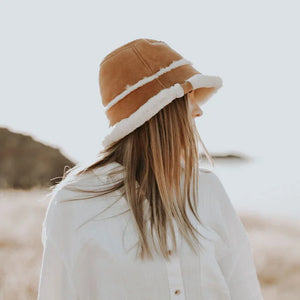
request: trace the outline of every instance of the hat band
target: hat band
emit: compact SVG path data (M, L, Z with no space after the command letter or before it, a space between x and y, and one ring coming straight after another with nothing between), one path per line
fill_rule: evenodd
M183 58L181 59L173 62L168 66L159 70L159 71L152 75L144 78L138 81L138 82L131 86L127 86L125 90L120 94L118 95L108 103L104 109L105 112L133 91L146 84L158 78L163 74L168 72L178 67L185 65L192 64L191 62Z

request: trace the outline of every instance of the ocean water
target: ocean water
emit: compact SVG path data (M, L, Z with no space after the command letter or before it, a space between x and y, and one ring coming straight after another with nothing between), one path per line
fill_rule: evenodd
M286 218L292 218L300 220L300 175L297 167L293 162L279 161L275 160L275 157L263 158L258 157L252 162L240 163L214 159L215 165L213 171L221 180L225 189L235 208L239 211L249 211L267 216L278 216Z

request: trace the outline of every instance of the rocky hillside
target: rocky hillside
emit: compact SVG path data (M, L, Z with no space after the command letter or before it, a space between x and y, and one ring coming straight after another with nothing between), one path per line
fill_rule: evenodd
M31 136L18 133L12 132L6 128L0 128L0 188L27 189L34 187L48 187L60 181L61 178L55 178L63 176L64 168L73 167L74 163L62 155L59 149L48 146L34 140Z

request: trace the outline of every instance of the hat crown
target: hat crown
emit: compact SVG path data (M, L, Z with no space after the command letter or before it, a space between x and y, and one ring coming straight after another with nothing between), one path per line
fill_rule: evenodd
M99 79L100 90L102 101L104 107L114 98L128 88L128 86L132 86L140 80L156 73L161 69L170 65L172 62L184 58L169 46L166 42L149 39L136 39L116 49L104 57L104 58L100 64Z

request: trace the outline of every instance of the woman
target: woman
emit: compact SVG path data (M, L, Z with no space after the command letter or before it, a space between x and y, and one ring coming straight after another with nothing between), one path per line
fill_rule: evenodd
M77 166L65 173L62 181L55 186L44 221L42 239L44 248L39 287L39 300L54 299L112 300L123 299L137 300L195 299L254 300L262 298L247 234L218 177L211 171L199 168L200 153L199 146L201 144L207 157L211 161L196 129L194 118L203 114L200 106L222 86L222 78L202 74L165 42L148 39L137 39L122 46L107 55L100 64L99 82L103 105L110 125L108 134L103 141L104 148L95 162L86 166Z

